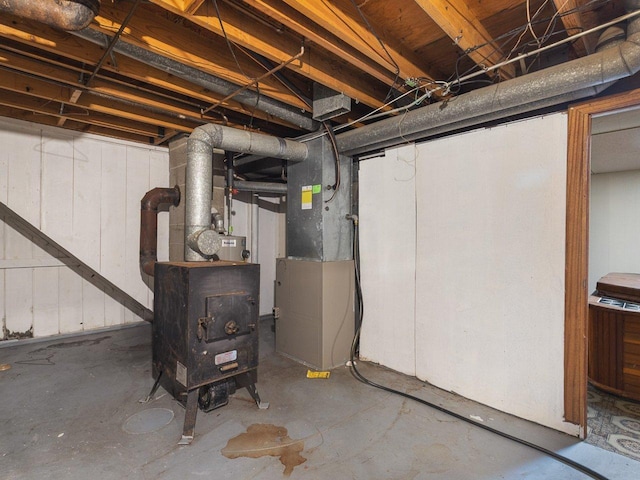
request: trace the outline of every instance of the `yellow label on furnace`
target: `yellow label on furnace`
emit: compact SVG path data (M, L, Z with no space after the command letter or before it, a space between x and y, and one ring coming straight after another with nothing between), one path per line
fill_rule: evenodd
M310 185L308 186L302 186L301 197L301 209L305 210L312 209L313 197L312 190L312 186Z

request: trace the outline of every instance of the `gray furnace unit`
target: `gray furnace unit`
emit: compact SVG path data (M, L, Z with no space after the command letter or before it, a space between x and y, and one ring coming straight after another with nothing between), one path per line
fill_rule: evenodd
M354 333L354 280L353 261L318 262L289 259L278 259L276 266L276 351L315 369L325 370L342 365L349 360L350 348Z
M343 365L349 360L355 325L354 303L355 279L352 252L352 222L346 217L351 211L351 188L352 160L341 156L338 171L330 143L325 137L308 142L309 159L288 166L287 224L287 258L277 259L275 297L276 351L316 369L324 370Z

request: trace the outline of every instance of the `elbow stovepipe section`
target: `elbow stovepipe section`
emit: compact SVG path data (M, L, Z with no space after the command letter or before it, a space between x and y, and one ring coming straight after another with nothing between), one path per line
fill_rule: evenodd
M172 188L155 188L146 193L141 201L141 218L140 241L140 265L141 271L150 276L154 276L154 268L157 261L157 215L161 207L173 205L178 206L181 198L180 187L176 186Z
M56 28L69 31L76 31L81 30L87 27L98 13L100 5L100 0L49 0L45 1L37 0L2 0L0 3L0 11L8 12L21 17L38 21Z

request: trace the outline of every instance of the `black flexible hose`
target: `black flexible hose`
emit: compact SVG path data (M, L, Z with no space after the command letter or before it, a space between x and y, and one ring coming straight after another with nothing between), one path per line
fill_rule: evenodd
M354 229L353 250L356 287L356 294L359 304L359 318L350 351L350 373L360 382L387 392L392 393L417 402L444 413L467 423L538 451L592 478L599 480L609 480L608 478L591 469L586 466L538 445L483 424L479 423L439 405L430 402L407 393L373 382L362 375L357 369L355 360L358 351L363 314L363 299L360 278L359 230L358 217L353 217Z

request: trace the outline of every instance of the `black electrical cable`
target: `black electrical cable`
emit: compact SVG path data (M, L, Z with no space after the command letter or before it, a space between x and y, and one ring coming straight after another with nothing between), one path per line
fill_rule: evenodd
M407 393L373 382L362 375L357 368L355 361L358 352L361 328L363 317L363 298L361 286L359 242L359 219L353 215L354 230L353 249L356 290L356 295L359 305L359 319L351 346L350 357L350 372L357 380L363 383L390 393L399 395L405 398L415 401L465 422L500 436L538 451L592 478L599 480L609 480L608 478L582 464L535 444L496 429L484 424L479 423L439 405L430 402Z
M340 159L338 150L337 146L337 142L332 128L326 120L322 124L326 131L332 147L332 152L334 157L335 173L335 183L331 187L333 190L333 195L324 203L330 203L334 198L337 192L340 187L341 180L340 169Z
M393 57L389 52L385 44L373 28L371 24L367 18L362 11L359 5L354 1L356 0L351 0L352 5L357 11L359 15L364 22L368 29L376 39L394 67L395 69L395 77L393 82L383 102L386 103L393 93L394 88L398 82L400 75L400 68L398 64Z
M229 38L228 38L220 12L217 0L212 0L224 39L239 71L249 80L256 81L256 78L248 76L242 68L233 48L233 44ZM256 99L254 107L252 110L249 124L249 128L253 128L253 124L255 113L261 97L261 93L259 83L256 82ZM244 53L248 55L247 52L241 49Z

